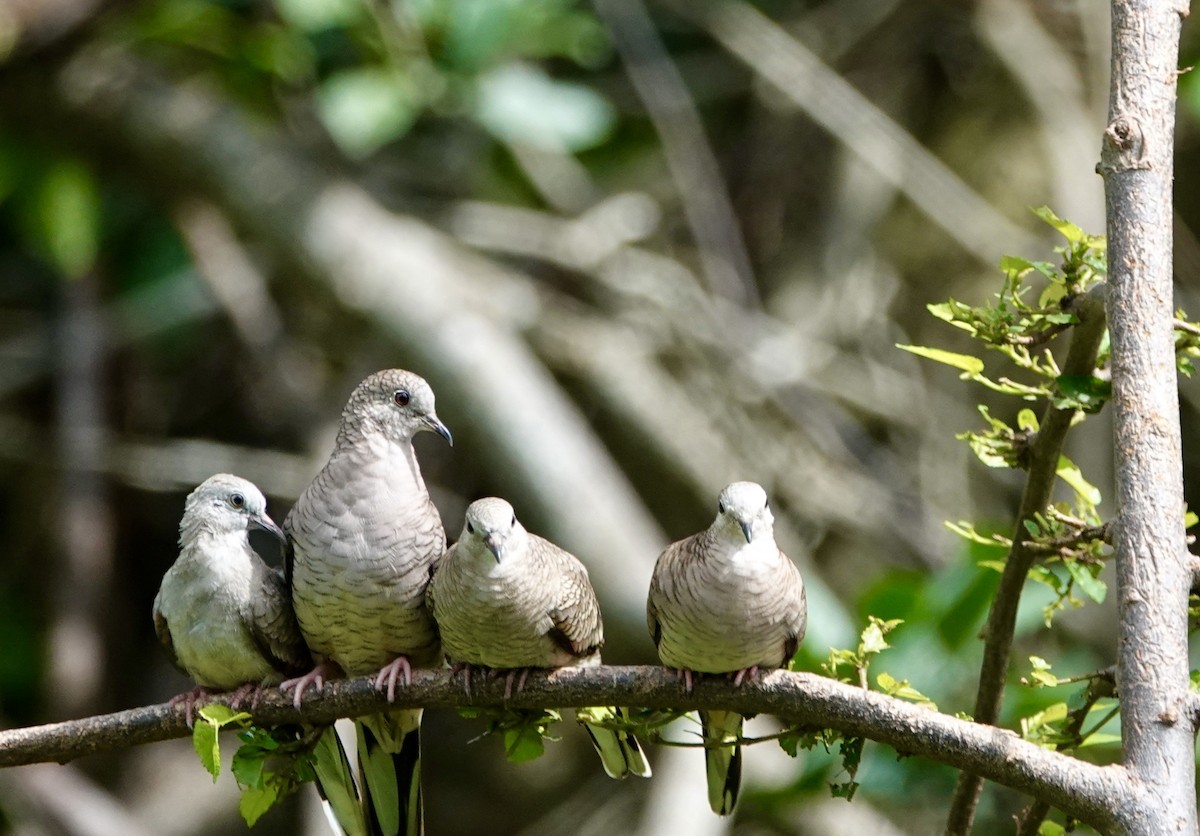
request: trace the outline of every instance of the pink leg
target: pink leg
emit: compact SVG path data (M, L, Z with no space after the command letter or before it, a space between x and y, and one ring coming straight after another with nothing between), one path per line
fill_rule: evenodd
M684 668L680 668L677 672L684 680L685 688L686 693L691 694L693 690L694 680L694 675L692 670Z
M755 665L748 668L737 671L733 680L734 687L740 687L744 681L756 682L760 679L758 667Z
M285 692L295 689L295 695L293 701L294 706L298 710L302 707L303 695L308 688L314 685L318 693L323 687L326 677L334 677L341 674L341 670L333 663L326 661L321 661L312 670L302 676L286 680L280 686L281 691Z
M507 672L505 679L505 684L504 699L506 700L511 697L512 693L514 679L517 673L517 669L513 669Z
M469 664L463 663L454 663L451 667L451 678L463 672L465 692L468 699L471 697L471 688L472 668Z
M386 682L387 699L389 703L394 702L395 698L396 683L402 673L405 687L411 686L411 666L407 656L399 655L381 669L375 679L375 690L383 690Z
M192 690L173 697L169 700L170 707L176 707L181 704L185 706L185 716L188 729L193 728L195 707L199 702L207 700L212 693L202 686L198 686Z
M253 683L246 683L239 687L231 693L230 707L235 710L239 708L241 704L247 697L251 697L251 709L256 708L259 701L261 689L260 685Z

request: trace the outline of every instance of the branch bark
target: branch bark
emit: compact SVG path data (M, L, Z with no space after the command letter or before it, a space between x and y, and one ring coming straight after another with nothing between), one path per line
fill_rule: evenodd
M1188 598L1192 578L1184 528L1181 441L1173 330L1172 265L1172 196L1174 113L1181 18L1189 12L1187 2L1156 0L1114 0L1112 7L1112 73L1108 118L1098 170L1105 178L1109 247L1108 314L1112 352L1115 469L1119 524L1115 538L1119 615L1117 682L1121 698L1122 736L1127 767L1157 800L1144 817L1130 822L1132 832L1197 832L1194 726L1189 721Z
M662 667L569 668L530 676L523 691L505 701L503 679L472 683L472 697L466 699L461 679L444 670L415 672L411 686L400 690L392 707L452 708L465 705L518 708L561 707L613 704L662 709L722 709L778 715L788 722L816 728L831 728L891 745L902 755L922 756L968 770L1036 796L1105 832L1121 828L1147 804L1147 793L1119 766L1095 766L1026 742L1010 732L959 719L814 674L778 671L736 689L725 678L701 678L690 695L684 692L680 676ZM188 735L181 709L161 704L96 717L0 732L0 767L65 760ZM285 694L268 692L254 713L258 724L328 723L339 717L374 713L389 707L369 676L329 683L321 693L309 697L302 712L294 709Z

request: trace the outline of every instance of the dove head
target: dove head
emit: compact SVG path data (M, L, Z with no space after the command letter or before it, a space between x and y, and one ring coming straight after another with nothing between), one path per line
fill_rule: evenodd
M712 526L733 538L750 543L760 538L773 537L773 517L766 492L761 486L753 482L734 482L721 491L718 501L718 515Z
M266 513L266 500L260 490L251 482L229 474L216 474L205 481L188 496L180 526L180 544L187 542L202 531L213 535L245 534L252 528L265 530L283 542L286 536Z
M434 394L428 383L415 373L399 369L390 369L378 372L366 378L356 387L343 411L340 432L344 436L355 437L366 434L380 434L392 441L406 444L418 433L424 431L436 432L452 445L452 434L436 415Z
M490 497L475 501L467 509L465 526L459 542L470 543L477 554L481 552L480 546L498 563L517 552L524 542L526 532L517 519L513 508L506 500Z

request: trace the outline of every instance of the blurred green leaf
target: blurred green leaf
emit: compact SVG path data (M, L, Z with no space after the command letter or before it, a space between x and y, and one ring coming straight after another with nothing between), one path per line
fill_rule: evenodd
M984 370L985 364L980 358L970 355L966 355L935 348L912 345L896 344L898 348L920 356L946 364L962 370L969 375L978 375Z
M555 80L533 64L511 63L493 70L480 79L475 116L488 131L504 142L531 145L554 151L578 152L596 146L607 138L615 123L615 112L607 100L590 88L576 83Z
M419 115L423 105L422 99L406 76L384 68L365 67L336 72L323 81L317 95L318 111L325 126L336 143L350 158L361 159L407 132Z
M1097 413L1112 396L1112 383L1092 375L1060 375L1056 380L1057 392L1054 398L1055 405L1061 409L1069 409L1078 408L1090 414Z
M1076 560L1066 560L1065 565L1075 583L1089 598L1098 603L1102 603L1106 597L1107 585L1095 575L1090 567ZM1095 567L1097 572L1099 567Z
M263 814L267 812L276 802L279 796L278 788L273 785L269 784L261 788L251 788L243 790L239 803L239 812L248 826L253 826Z
M99 247L99 191L91 172L82 164L73 160L62 160L52 165L43 177L38 189L36 201L35 230L43 253L62 275L71 279L79 278L93 267Z
M274 0L276 8L281 18L298 29L311 32L330 28L351 25L366 18L366 3L371 0Z
M1079 468L1069 459L1065 456L1060 456L1056 471L1057 475L1077 493L1081 499L1093 506L1101 504L1102 499L1100 491L1084 478Z

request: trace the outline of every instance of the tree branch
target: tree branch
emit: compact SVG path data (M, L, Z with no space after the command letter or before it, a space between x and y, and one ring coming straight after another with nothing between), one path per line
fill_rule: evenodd
M827 728L889 744L902 754L922 756L968 770L1033 795L1102 830L1116 829L1143 804L1145 794L1120 766L1094 766L1019 739L1013 733L959 719L814 674L778 671L735 689L725 678L700 678L692 694L684 693L680 676L662 667L571 668L530 676L523 691L505 702L502 679L472 682L472 697L466 699L461 679L444 670L414 672L412 686L400 690L393 707L452 708L465 705L518 708L561 707L613 704L662 709L712 708L778 715L790 723ZM96 717L0 732L0 767L52 761L64 762L78 757L188 735L181 709L161 704ZM268 692L254 713L258 724L328 723L339 717L372 713L388 707L369 676L329 683L321 693L309 696L303 711L295 711L286 695Z
M1030 447L1028 477L1014 529L1013 541L983 633L985 645L974 715L975 721L991 725L998 721L1021 592L1030 569L1039 553L1027 543L1024 521L1048 507L1057 477L1056 471L1066 435L1076 411L1058 409L1051 403L1046 406L1037 434ZM1070 347L1062 368L1063 375L1083 375L1093 373L1098 348L1105 330L1102 290L1101 286L1078 298L1075 311L1079 320L1072 333ZM984 776L964 772L959 778L952 801L947 826L947 833L969 832Z

